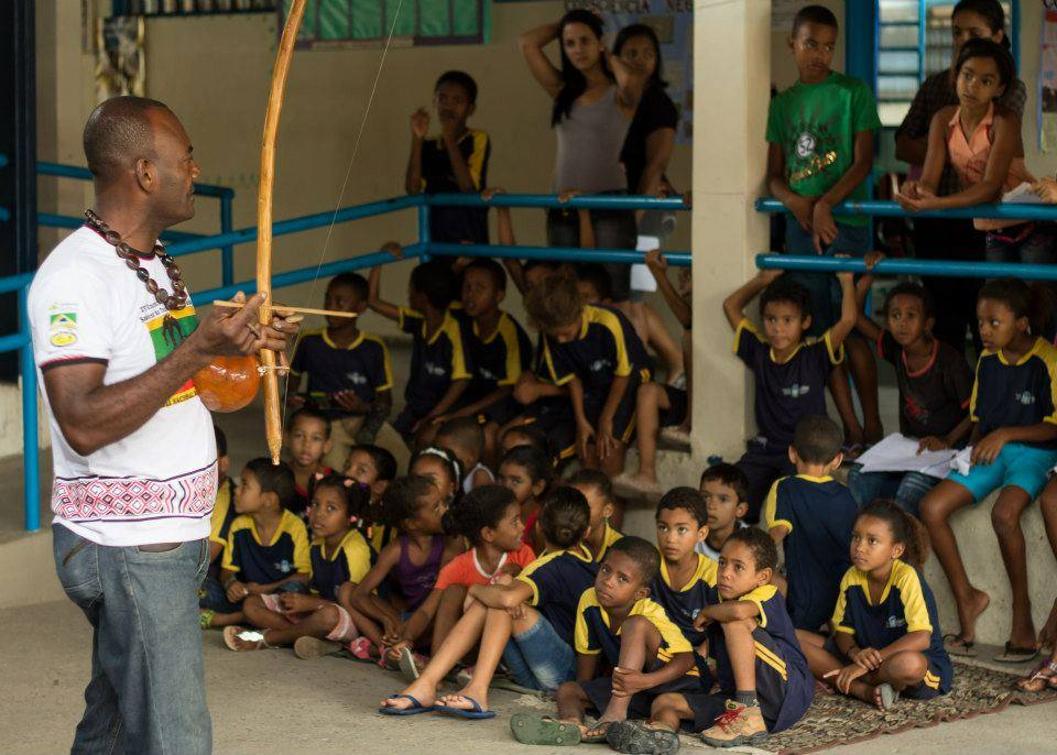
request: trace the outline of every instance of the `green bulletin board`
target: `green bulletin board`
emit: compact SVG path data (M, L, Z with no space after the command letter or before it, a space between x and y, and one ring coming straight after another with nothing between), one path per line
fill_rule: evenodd
M319 48L375 45L385 43L392 29L394 43L418 45L480 44L488 40L489 24L487 0L309 0L298 43L299 47ZM279 10L281 22L291 0L284 0Z

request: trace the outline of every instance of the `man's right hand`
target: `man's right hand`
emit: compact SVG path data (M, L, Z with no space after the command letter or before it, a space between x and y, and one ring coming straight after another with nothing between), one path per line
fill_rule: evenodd
M288 336L297 333L298 325L275 316L271 325L263 326L258 323L258 312L266 298L265 294L258 293L248 300L240 291L232 301L246 304L239 310L216 307L200 322L199 326L185 342L207 361L217 356L231 356L255 354L261 350L286 351Z

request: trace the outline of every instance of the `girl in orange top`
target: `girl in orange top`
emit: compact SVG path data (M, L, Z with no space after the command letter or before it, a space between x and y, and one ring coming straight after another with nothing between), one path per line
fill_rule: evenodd
M955 83L960 105L942 108L933 117L930 127L927 155L920 180L905 182L896 198L908 212L965 207L1001 200L1002 194L1025 182L1035 183L1024 163L1019 118L995 102L1016 78L1015 64L1010 52L999 43L982 38L970 40L962 47L954 67ZM988 261L1049 263L1054 261L1054 242L1057 237L1057 225L1050 223L1024 222L1013 220L975 219L974 227L987 231L986 252ZM941 198L935 193L948 160L961 181L962 191Z

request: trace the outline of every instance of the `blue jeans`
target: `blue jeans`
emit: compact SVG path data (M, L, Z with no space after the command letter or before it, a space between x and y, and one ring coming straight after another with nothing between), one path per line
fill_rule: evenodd
M540 615L535 623L519 635L512 635L503 652L503 662L519 685L532 689L553 692L563 683L574 679L576 672L576 655L572 648L561 638L548 620Z
M1049 223L1024 223L987 233L985 250L987 262L1020 262L1038 264L1052 264L1057 258L1055 247L1057 243L1057 224Z
M811 300L812 325L807 335L819 337L840 319L842 296L841 287L835 275L831 274L793 272L786 275L807 289ZM828 256L842 254L857 258L863 258L871 245L870 225L854 226L837 221L838 235L822 254ZM795 218L789 217L786 224L786 254L808 256L817 255L811 234L803 230Z
M69 598L81 608L94 629L91 679L85 691L86 709L76 731L72 753L177 753L181 755L211 752L211 723L205 697L201 633L198 622L197 591L209 565L207 540L185 542L168 551L152 552L136 547L108 547L95 544L56 524L53 528L53 546L57 575Z
M854 464L849 472L847 482L850 491L859 506L863 507L877 499L892 499L906 511L916 517L920 517L920 502L924 495L942 480L938 478L915 472L878 472L864 473L860 464Z

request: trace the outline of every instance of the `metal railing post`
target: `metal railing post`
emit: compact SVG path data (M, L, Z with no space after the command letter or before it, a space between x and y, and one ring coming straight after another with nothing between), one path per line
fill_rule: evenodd
M418 219L419 243L425 250L421 257L421 262L427 262L430 258L430 246L432 242L430 228L430 208L423 195L419 195L422 202L419 204L417 213Z
M40 497L38 423L37 402L37 380L32 341L29 331L28 302L29 282L18 290L20 334L24 335L26 340L21 347L19 356L22 387L24 516L26 532L34 532L40 530Z

